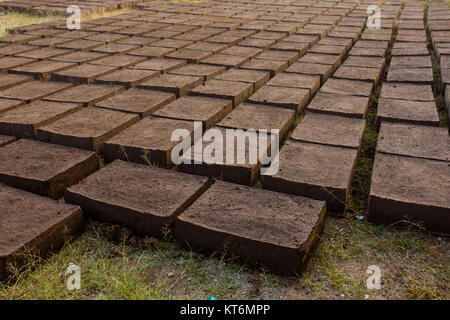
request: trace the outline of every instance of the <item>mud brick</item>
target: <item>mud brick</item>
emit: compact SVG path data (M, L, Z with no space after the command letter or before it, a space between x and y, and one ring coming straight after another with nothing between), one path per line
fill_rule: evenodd
M203 121L203 128L206 129L211 127L219 121L232 110L232 102L229 100L195 96L185 96L165 106L154 113L153 116L167 118L171 119L199 121Z
M152 43L152 46L162 47L169 48L173 48L178 49L183 48L189 45L195 43L192 41L185 40L169 39L165 39Z
M229 99L233 101L233 106L236 106L247 98L253 91L253 85L249 83L218 80L213 79L208 81L203 85L194 88L191 92L192 95L196 95L212 97L220 98Z
M352 56L348 56L348 57L343 64L343 66L350 67L358 67L373 68L377 68L381 70L383 70L385 66L386 61L385 58L375 57L370 57Z
M387 80L393 82L404 82L420 84L432 84L433 80L432 68L415 68L403 66L398 67L394 66L391 66L388 75Z
M203 77L204 81L209 80L226 71L225 67L211 65L197 64L190 64L179 68L175 69L169 72L170 74L174 74L194 76Z
M307 109L314 112L338 115L349 117L360 118L365 118L367 114L369 101L369 97L361 97L357 96L322 92L323 91L319 91L308 106Z
M127 38L129 36L120 34L112 33L100 33L85 38L83 39L97 41L104 43L114 42Z
M121 69L107 74L97 78L93 81L97 84L114 85L121 85L127 88L133 87L139 84L152 78L160 75L159 71L148 70L130 69Z
M114 67L108 66L85 64L83 64L78 66L70 68L71 69L55 72L51 75L51 79L57 81L65 81L74 83L78 84L83 83L91 83L96 78L112 72L117 69Z
M36 49L36 47L34 46L22 44L10 44L12 45L0 46L0 55L12 55L24 52L29 51Z
M134 45L145 46L149 45L154 42L158 41L160 39L154 38L145 37L137 36L133 36L131 37L127 37L123 39L116 41L118 43L123 44Z
M33 63L37 61L36 59L32 59L20 57L5 56L7 57L0 57L0 72L3 72L8 70L14 68L27 65Z
M4 278L13 273L14 266L22 266L26 260L25 253L30 252L37 255L44 256L49 252L56 250L63 246L64 242L74 235L82 231L83 227L83 215L80 207L60 202L0 184L0 201L2 204L2 209L0 213L0 219L2 223L0 227L0 278Z
M432 90L431 85L412 84L394 83L385 82L382 87L381 94L381 98L395 99L415 101L434 101L434 98Z
M6 89L9 88L29 82L33 80L33 77L24 75L10 74L2 74L0 77L0 90Z
M132 50L132 51L127 52L128 55L139 56L157 58L163 58L165 55L175 51L176 49L172 48L168 48L151 46L144 46L144 47Z
M371 97L373 87L373 83L362 81L332 78L328 80L320 90L322 92L341 94L360 96Z
M110 54L124 54L140 47L139 45L132 45L116 43L112 42L113 43L102 43L102 45L91 48L90 47L90 51L95 52Z
M288 132L293 127L295 116L295 112L291 110L265 105L261 105L244 103L239 106L229 114L221 121L217 125L221 127L228 128L250 130L257 130L261 129L269 131L273 129L279 129L279 137L280 141L284 139Z
M417 56L419 55L428 56L429 54L426 44L420 45L416 43L409 42L399 43L401 42L396 42L392 50L392 56Z
M358 151L356 149L344 148L317 144L289 141L281 148L280 157L280 168L278 173L272 176L265 176L263 182L263 188L280 192L299 195L318 200L326 200L328 209L333 212L343 212L345 209L354 168L356 164Z
M87 106L107 98L123 91L125 88L121 86L91 85L93 84L84 84L53 94L44 98L46 100L64 102L82 103Z
M310 95L312 96L316 93L320 86L320 76L309 75L292 73L286 73L282 72L284 73L280 73L271 79L268 83L268 85L273 86L288 87L295 88L310 89Z
M83 106L79 104L64 103L44 101L34 101L34 102L6 112L0 115L0 134L10 135L22 138L27 138L34 139L37 128L48 124L81 109Z
M225 250L229 255L238 256L243 260L252 264L265 265L270 271L285 274L297 274L304 269L311 252L318 243L323 224L325 219L326 207L325 203L297 196L289 195L218 181L203 194L195 203L179 216L175 224L175 236L178 242L187 247L209 253ZM239 210L236 210L236 203L240 203ZM214 219L210 219L212 210L214 214ZM204 238L210 239L205 243Z
M110 109L138 114L141 118L145 117L158 110L162 107L176 99L176 94L160 91L149 90L136 88L132 88L124 92L102 101L95 104L95 106Z
M188 49L180 49L178 50L170 53L165 56L169 58L180 59L188 60L187 61L192 63L196 63L213 55L213 53L211 52L203 51Z
M168 72L186 65L188 63L187 62L183 60L173 59L166 59L154 58L149 60L148 60L137 64L132 67L130 67L131 69L154 70L162 72Z
M35 47L33 48L36 49L36 46L41 47L45 47L52 48L56 46L57 45L72 41L72 39L64 38L58 38L53 37L49 38L41 38L36 40L30 41L27 44Z
M181 155L179 167L180 171L193 174L200 175L241 184L250 185L255 184L260 174L261 164L262 157L267 156L271 141L266 134L267 141L265 146L260 145L259 137L256 131L254 130L244 132L220 127L212 127L207 133L221 134L223 139L223 155L217 154L218 149L214 149L211 159L204 159L203 150L208 150L207 147L211 148L210 143L211 138L206 136L196 140L193 146ZM228 147L227 142L232 140L233 158L229 160L230 154L225 154ZM240 155L243 159L237 159ZM245 143L244 147L241 143ZM266 148L263 151L262 147Z
M377 152L400 155L435 160L450 161L450 139L446 128L433 127L420 125L397 123L383 122L381 125L377 147Z
M353 43L352 39L339 38L331 37L325 37L321 39L320 40L320 44L323 45L328 45L339 46L343 47L347 52L352 47ZM388 43L389 42L386 42L384 47L387 49Z
M76 39L71 41L58 44L55 45L55 47L65 49L77 50L86 51L93 49L97 47L104 47L104 44L100 42L87 40L80 39Z
M51 60L58 61L71 62L80 64L89 62L97 60L108 56L105 54L93 52L85 51L77 51L75 52L69 53L64 55L52 58L51 59Z
M168 227L174 223L176 217L197 199L209 186L208 178L190 175L183 173L116 160L87 178L81 183L71 187L66 192L65 198L67 202L78 204L83 208L85 214L96 219L110 223L126 225L141 233L159 238L163 238Z
M286 38L288 36L287 33L279 33L273 32L261 31L251 36L251 38L264 39L268 39L272 40L279 41Z
M219 43L215 43L205 42L201 41L190 45L184 48L189 49L203 51L212 52L216 53L222 51L230 46L227 46L229 45Z
M277 43L269 48L272 50L286 51L290 51L298 53L303 56L308 50L310 45L309 43L301 42L289 42L284 40Z
M201 77L189 76L173 74L165 74L148 80L138 85L139 88L161 90L175 93L179 97L187 93L187 92L203 83L203 78Z
M263 49L267 49L272 47L272 46L276 44L276 40L266 39L262 39L254 38L250 37L250 38L244 40L240 42L239 43L240 46L254 47Z
M284 71L287 73L295 73L312 75L316 75L320 77L320 82L323 83L330 77L333 72L333 67L330 65L322 64L308 63L300 62L296 62Z
M349 53L350 56L358 56L377 57L385 57L386 49L384 48L364 48L360 47L358 48L354 47L356 48L352 48Z
M356 118L337 116L338 115L324 114L311 112L306 114L302 121L292 133L290 138L297 141L309 142L341 147L346 147L359 149L361 145L365 127L365 120Z
M133 66L139 63L143 62L147 60L147 58L138 56L124 55L114 55L103 58L90 62L90 64L100 65L123 68Z
M72 31L61 34L56 36L57 38L76 39L82 39L87 37L92 36L96 34L99 34L99 32L94 32L79 30L72 30Z
M2 147L15 141L16 141L16 138L11 136L0 135L0 147Z
M207 41L209 42L221 44L225 44L229 46L237 44L238 42L242 40L242 38L238 36L231 36L219 35L215 35L215 36L208 38Z
M99 152L103 151L103 143L108 139L139 120L138 115L100 108L92 107L88 107L67 116L46 126L37 129L36 139L47 142Z
M361 38L363 40L383 41L390 41L392 37L391 31L390 29L388 33L379 32L379 30L373 30L373 32L368 32L371 30L366 30L366 31L362 33ZM387 29L383 29L381 30L385 30Z
M106 142L104 146L104 156L106 162L110 162L116 159L120 159L133 162L158 165L162 167L169 168L173 166L171 155L172 150L180 141L172 141L172 134L174 130L181 129L186 129L192 135L194 128L194 123L191 121L186 121L162 118L157 118L149 116L143 119Z
M404 67L423 68L430 68L432 67L431 58L428 56L394 56L391 60L390 66L393 67Z
M41 36L30 35L20 34L11 34L0 38L0 43L4 42L7 43L21 44L26 43L30 41L35 40L41 38Z
M224 66L228 68L236 68L240 66L249 61L249 57L234 56L230 55L219 54L215 54L212 56L201 60L201 63L206 64L222 66Z
M310 96L310 89L303 89L287 87L282 87L265 85L249 97L248 101L254 103L270 105L278 107L289 108L296 110L297 112L301 112L307 104L309 100Z
M450 170L448 170L449 162L415 158L377 153L375 158L370 195L368 220L378 224L390 224L401 220L410 219L422 222L425 228L431 231L446 234L450 234L450 225L447 218L450 212L450 200L448 196L448 191L450 187Z
M297 61L299 62L306 63L310 63L321 64L330 65L333 67L333 71L336 70L341 63L341 59L339 56L335 55L320 54L314 53L308 53L302 57Z
M0 91L0 97L5 98L15 99L29 101L29 102L34 100L43 98L47 96L61 91L69 88L73 86L72 84L63 82L52 82L36 81L32 81L4 90Z
M16 54L16 56L34 59L47 59L56 57L72 52L69 50L53 48L40 48L38 49L37 49Z
M95 153L82 150L25 139L24 138L0 148L0 182L10 186L55 199L59 198L64 194L64 189L82 179L97 170L99 166L98 158Z
M254 48L236 45L222 51L221 50L221 54L228 55L243 57L249 58L253 58L263 52L262 50L258 48Z
M23 105L27 102L22 100L8 99L0 98L0 114L1 114L7 111L14 109Z
M258 56L258 59L279 61L288 62L288 65L290 65L296 61L299 57L299 53L297 52L286 51L272 50L267 50Z
M286 69L288 66L288 62L272 60L254 59L252 59L252 60L246 63L239 68L246 69L255 70L266 71L270 72L271 77Z
M10 73L23 74L27 75L31 75L38 79L48 79L52 73L68 69L76 65L74 63L57 61L46 60L42 60L34 63L19 67L14 68L9 70Z
M387 50L389 45L389 41L380 41L364 40L360 40L355 43L354 48L383 48L386 50Z
M439 117L436 105L434 101L412 101L392 99L380 98L378 103L377 120L378 127L383 119L392 122L405 122L425 125L438 126L439 124Z
M346 51L345 47L341 46L329 45L321 44L319 41L319 43L312 47L309 51L309 52L319 54L325 54L336 55L340 57L342 59Z
M368 81L372 82L375 87L378 82L382 74L382 69L366 67L361 67L347 66L343 65L334 73L333 77L341 79Z
M218 80L235 81L244 82L253 84L253 90L257 90L265 83L270 79L270 74L269 72L253 70L245 69L230 69L214 78Z

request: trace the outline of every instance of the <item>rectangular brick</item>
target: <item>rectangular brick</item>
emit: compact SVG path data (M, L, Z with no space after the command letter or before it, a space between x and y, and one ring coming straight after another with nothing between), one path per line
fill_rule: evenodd
M48 124L81 109L83 106L80 104L63 103L46 101L34 101L34 102L6 112L0 115L0 134L10 135L22 138L27 138L34 139L37 128Z
M59 198L64 194L64 189L82 179L97 170L99 166L98 158L95 153L82 150L25 139L21 139L17 141L0 148L0 182L10 186L55 199Z
M190 133L194 131L194 126L193 122L170 119L150 117L146 117L140 121L109 140L104 144L104 152L105 162L110 162L116 159L124 160L139 163L149 164L149 163L167 168L173 167L171 156L172 149L180 142L171 140L172 132L177 129L186 129Z
M0 213L0 219L2 223L0 227L0 278L4 278L13 273L14 268L23 266L27 259L26 254L30 252L44 256L49 252L58 249L63 246L64 242L77 233L81 232L83 225L83 215L80 207L56 201L20 190L16 189L0 184L0 202L2 202L2 209Z
M22 100L30 102L34 100L43 98L47 96L64 90L69 88L73 86L72 84L63 82L51 82L37 81L33 81L20 85L1 91L0 92L0 97L4 98L8 98Z
M450 139L446 128L433 127L420 125L398 123L382 122L378 138L377 152L435 160L450 161Z
M38 140L62 145L100 152L103 150L103 143L108 139L139 120L137 115L102 108L88 107L67 116L50 124L37 129L36 137Z
M154 77L138 85L139 88L159 90L176 93L175 94L179 97L185 94L194 88L200 85L204 82L202 77L189 76L173 74L164 74L157 77Z
M300 112L304 109L308 102L310 97L310 90L306 89L295 88L287 87L282 87L265 85L249 97L248 101L254 103L265 104L279 107L290 108Z
M291 134L290 138L296 141L300 141L342 147L354 148L359 149L361 145L365 127L365 120L356 118L310 112L304 116L304 117L298 126Z
M393 99L388 99L381 97L378 104L377 119L378 127L383 119L392 122L405 122L425 125L438 126L439 124L439 117L436 105L434 101L412 101Z
M51 79L57 81L65 81L77 84L86 83L92 83L96 78L112 72L117 68L110 66L94 65L85 63L81 65L76 66L69 69L55 72L52 72Z
M45 100L63 102L82 103L87 106L95 103L110 97L125 90L125 88L121 86L108 86L104 85L82 84L83 85L76 86L55 94L45 97Z
M66 202L79 204L87 215L96 219L110 223L126 225L141 233L163 239L168 229L174 222L177 216L196 200L208 187L209 183L207 178L185 174L153 167L116 160L92 175L79 184L68 189L65 196ZM132 180L133 184L126 182Z
M124 92L102 101L96 103L95 106L110 109L138 114L142 118L148 116L176 99L176 95L172 93L167 92L143 89L133 88Z
M299 195L318 200L326 200L328 209L332 212L343 212L346 207L346 202L349 196L349 190L354 168L356 164L358 152L354 149L299 142L288 141L282 148L280 154L280 170L276 175L270 176L265 176L263 182L263 188L280 192Z
M217 181L213 186L209 189L189 208L178 217L175 226L175 237L185 247L210 253L225 250L228 256L239 256L241 260L254 264L266 266L270 271L286 274L296 274L304 270L306 262L312 250L317 244L325 218L326 209L325 202L289 195ZM236 202L240 203L239 210L235 210ZM211 209L214 213L214 219L210 219ZM210 239L205 243L204 238Z
M181 120L194 121L202 121L204 129L211 127L232 111L232 102L228 100L197 96L187 96L179 98L175 101L170 103L152 114L154 116Z
M194 88L191 92L192 95L199 95L203 96L220 98L229 99L233 101L233 106L236 106L247 98L253 91L253 85L248 83L228 81L218 80L213 79L213 80L206 81L204 85Z
M422 222L425 228L431 231L446 234L450 234L450 225L447 218L450 211L450 200L448 196L448 191L450 187L450 172L448 168L448 162L377 153L375 158L370 195L368 220L378 224L391 224L405 219Z

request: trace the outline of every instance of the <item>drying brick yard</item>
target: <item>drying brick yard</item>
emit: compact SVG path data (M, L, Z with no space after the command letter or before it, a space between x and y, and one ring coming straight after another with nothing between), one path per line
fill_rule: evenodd
M398 0L224 0L201 1L125 0L10 0L0 2L0 24L16 19L43 19L6 28L0 42L0 299L210 299L367 299L448 299L450 290L450 148L449 127L450 107L450 2L440 1ZM224 137L232 130L248 130L242 148L225 139L215 154L227 149L244 154L245 163L211 162L202 157L212 142L210 131ZM66 289L66 269L73 263L81 269L81 289ZM381 269L381 288L373 291L365 285L370 265ZM79 27L73 29L66 23L67 7L75 3L81 10ZM267 174L266 151L278 156L277 171ZM259 138L272 130L278 130L265 145ZM257 152L252 162L253 141L257 141ZM185 133L174 140L174 131ZM182 164L172 156L176 152ZM187 148L179 149L181 140Z

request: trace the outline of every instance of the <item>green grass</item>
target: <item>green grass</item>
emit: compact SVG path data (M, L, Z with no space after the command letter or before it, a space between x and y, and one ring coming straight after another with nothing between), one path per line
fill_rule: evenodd
M253 268L233 259L224 258L221 253L205 256L182 248L173 241L160 241L146 237L141 237L124 228L114 227L96 222L89 222L86 231L77 239L67 242L61 250L45 259L37 259L22 270L18 270L12 279L0 284L0 299L207 299L212 295L219 299L252 299L256 298L271 299L364 299L367 293L373 299L448 299L450 290L450 276L447 258L450 247L448 239L432 236L414 227L398 230L388 226L377 226L350 218L327 217L324 231L320 244L314 252L304 273L296 277L284 277L271 274L266 270ZM368 290L365 285L367 267L374 264L380 266L382 273L382 290ZM69 291L66 286L67 277L66 270L71 262L81 267L81 290Z

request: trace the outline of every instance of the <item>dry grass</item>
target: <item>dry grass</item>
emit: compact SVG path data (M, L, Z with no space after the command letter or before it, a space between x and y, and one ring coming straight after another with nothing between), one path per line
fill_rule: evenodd
M43 23L58 20L63 20L67 18L63 16L50 14L46 15L32 15L24 13L12 12L8 12L4 13L0 12L0 37L8 35L8 29L14 28L27 25ZM121 10L108 11L102 14L94 14L82 17L82 21L87 21L99 18L115 16L120 14L129 12L129 9L119 9Z

